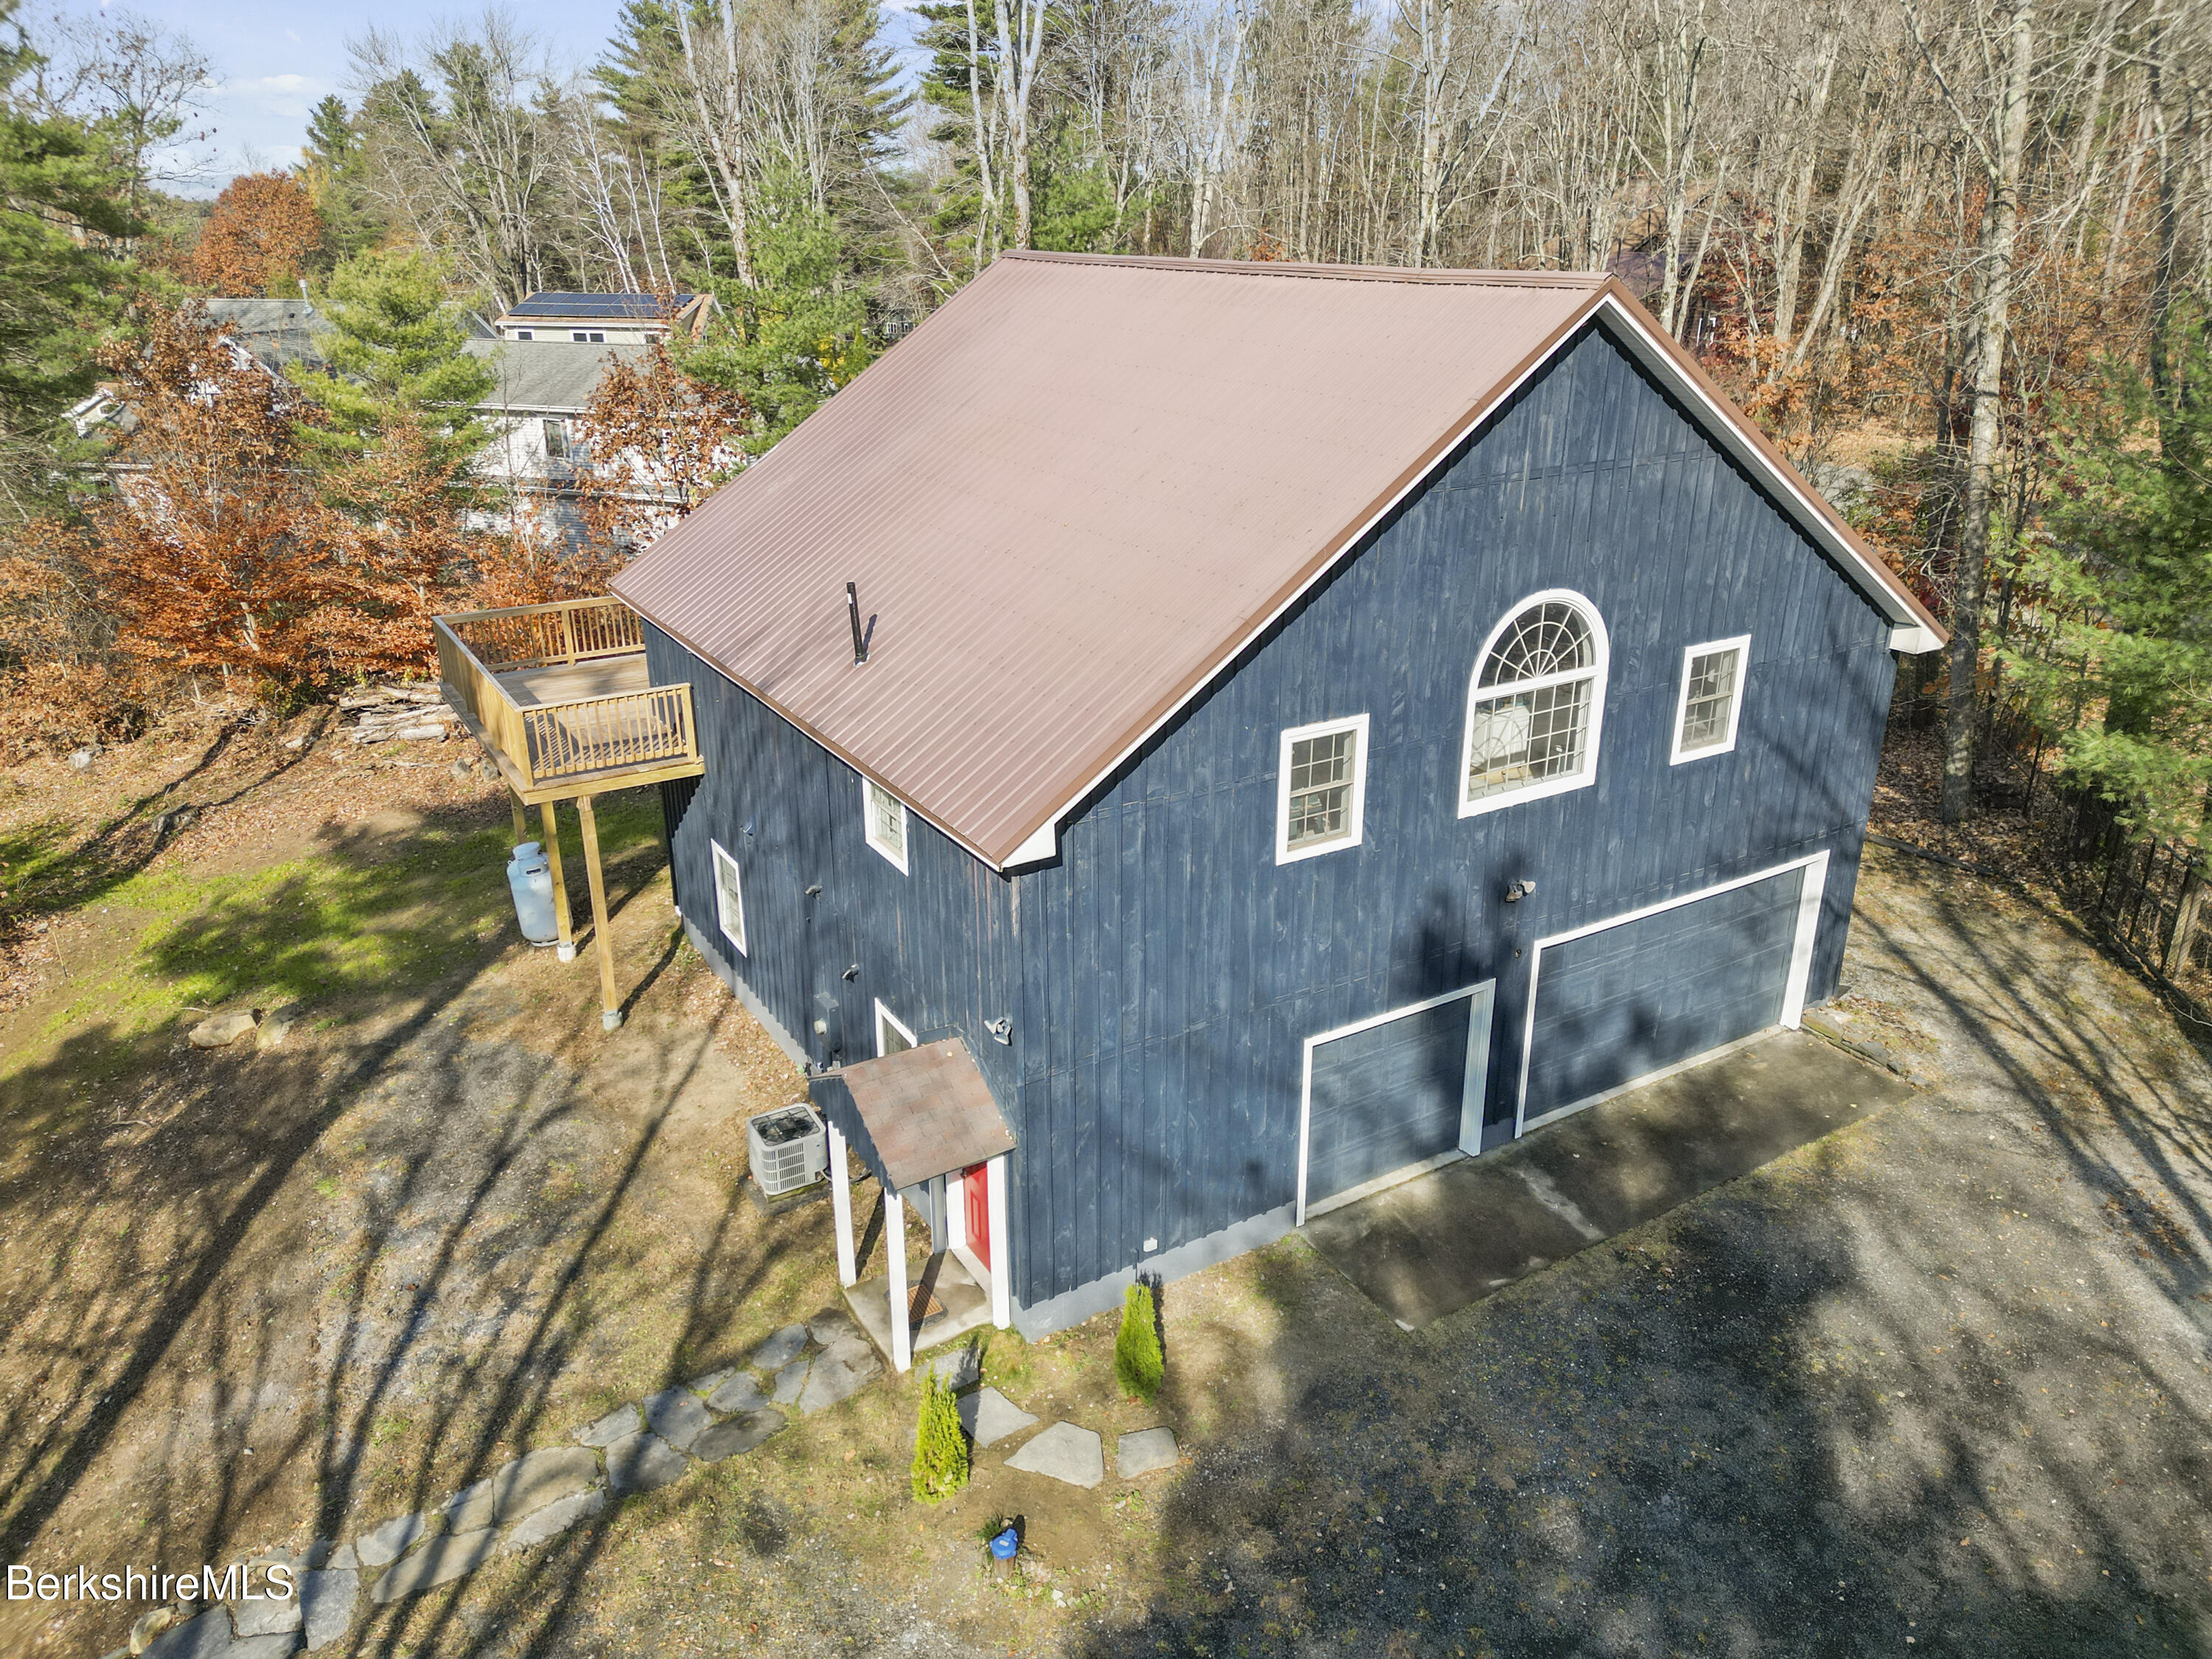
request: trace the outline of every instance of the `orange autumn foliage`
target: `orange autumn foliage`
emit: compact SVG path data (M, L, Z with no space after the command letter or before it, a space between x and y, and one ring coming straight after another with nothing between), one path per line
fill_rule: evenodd
M641 366L610 361L579 422L579 434L590 461L578 478L580 510L593 539L603 546L627 550L643 546L692 511L715 486L734 473L743 460L742 442L755 425L752 408L740 393L693 379L683 372L662 342L653 342Z
M218 196L190 259L190 274L193 281L221 295L258 296L293 284L323 241L323 223L306 189L288 173L272 173L240 175Z

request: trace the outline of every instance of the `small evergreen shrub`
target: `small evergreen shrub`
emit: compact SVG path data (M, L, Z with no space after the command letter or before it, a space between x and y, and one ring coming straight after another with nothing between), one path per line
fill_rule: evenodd
M918 1501L934 1504L958 1492L969 1483L971 1471L969 1449L960 1423L953 1394L932 1370L925 1372L919 1412L917 1442L911 1470L911 1494Z
M1154 1295L1151 1286L1139 1283L1128 1289L1115 1350L1115 1365L1117 1382L1126 1395L1150 1402L1164 1381L1164 1362L1158 1334Z

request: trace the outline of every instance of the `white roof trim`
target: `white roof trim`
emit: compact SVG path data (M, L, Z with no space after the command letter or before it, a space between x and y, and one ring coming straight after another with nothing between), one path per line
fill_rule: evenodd
M1056 833L1057 824L1155 735L1216 683L1222 671L1359 547L1374 528L1454 459L1463 441L1577 337L1585 324L1602 311L1618 321L1627 337L1620 341L1638 362L1709 418L1699 425L1747 468L1771 483L1801 529L1841 562L1844 572L1892 623L1891 650L1935 649L1935 636L1801 486L1744 435L1735 419L1682 369L1610 290L1599 290L1595 302L1561 330L1556 341L1480 405L1424 469L1345 538L1337 554L1221 653L1215 666L1052 811L1000 869L1031 861L1030 852ZM1900 635L1926 641L1899 645Z

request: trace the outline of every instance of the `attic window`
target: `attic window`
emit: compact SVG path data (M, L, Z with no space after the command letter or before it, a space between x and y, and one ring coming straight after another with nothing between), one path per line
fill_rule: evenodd
M1731 752L1735 746L1749 635L1686 647L1670 763Z
M892 793L872 779L862 779L865 833L867 843L902 873L908 872L906 808Z
M514 333L514 337L519 340L532 340L534 337L533 331L526 329L517 329Z
M1364 777L1369 726L1368 715L1286 730L1282 735L1279 757L1277 863L1281 864L1359 844L1363 833Z
M1607 672L1607 641L1595 610L1580 595L1559 590L1534 594L1498 626L1485 644L1470 690L1462 762L1460 816L1464 817L1585 786L1594 781Z
M571 337L573 343L605 343L605 337L604 331L572 331Z

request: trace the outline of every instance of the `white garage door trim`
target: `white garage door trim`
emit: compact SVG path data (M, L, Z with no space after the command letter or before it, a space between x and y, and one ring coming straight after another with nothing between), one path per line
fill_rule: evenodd
M1526 1114L1539 986L1545 950L1801 869L1805 871L1780 1020L1781 1027L1794 1030L1801 1024L1829 854L1824 848L1817 853L1629 912L1538 939L1532 951L1515 1123L1516 1138L1532 1128L1547 1123L1710 1054L1696 1056L1530 1119Z
M1315 1052L1319 1046L1464 998L1478 1000L1478 1006L1470 1010L1469 1051L1473 1086L1463 1096L1460 1148L1330 1196L1316 1210L1334 1208L1448 1163L1480 1152L1483 1102L1486 1093L1495 979L1388 1011L1304 1039L1303 1049L1295 1223L1303 1226L1308 1216L1307 1194L1311 1124L1312 1085Z

